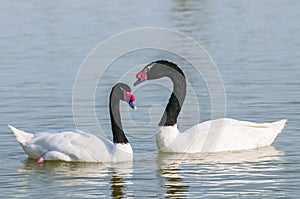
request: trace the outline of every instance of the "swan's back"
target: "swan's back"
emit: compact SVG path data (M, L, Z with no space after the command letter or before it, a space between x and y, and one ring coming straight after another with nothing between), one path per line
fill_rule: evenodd
M272 144L278 135L284 127L287 120L280 120L276 122L270 123L255 123L253 122L241 121L227 118L223 120L223 127L221 132L217 138L214 146L212 150L217 151L239 150L250 149L268 146Z
M271 145L284 127L287 120L282 120L271 123L258 123L242 121L226 118L208 121L195 125L189 129L182 133L178 132L177 125L174 126L162 127L160 132L156 137L159 150L165 152L186 153L211 152L230 151L252 149Z
M102 137L89 134L82 132L68 131L52 133L48 132L44 132L35 134L32 134L22 131L11 126L8 126L11 128L20 144L29 157L35 159L39 159L40 157L44 157L48 160L57 160L81 162L110 162L112 159L112 155L114 146L112 142Z

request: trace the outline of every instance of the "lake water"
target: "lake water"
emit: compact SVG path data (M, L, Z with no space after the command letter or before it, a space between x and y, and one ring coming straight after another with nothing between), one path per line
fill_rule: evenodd
M300 2L295 0L279 1L197 1L165 0L158 2L104 1L91 1L87 2L77 1L2 1L0 9L0 68L0 85L1 89L0 102L1 115L0 120L0 198L22 197L27 198L151 198L241 198L245 197L254 198L297 198L300 194L300 139L299 135L300 125L300 28L299 24L300 12ZM226 116L231 118L261 122L269 122L285 118L289 121L272 146L254 150L218 153L205 156L197 154L190 155L157 153L154 135L157 131L157 124L170 94L169 90L153 85L145 86L135 90L139 110L131 112L125 104L121 105L124 127L134 151L134 162L113 165L103 164L48 162L40 164L28 159L7 125L10 124L29 132L38 132L46 130L57 130L75 127L72 111L72 94L77 72L88 53L99 43L113 35L126 30L147 26L153 26L174 29L191 37L200 43L208 52L218 67L223 79L226 92ZM199 102L200 112L195 117L195 106L197 106L190 89L179 121L179 127L183 130L200 121L210 119L210 97L204 81L189 70L189 65L173 54L152 49L146 49L126 54L115 61L102 77L96 90L96 116L104 134L111 140L107 103L109 89L123 73L121 68L129 70L133 67L159 59L168 59L180 64L194 88ZM125 80L131 85L136 80L133 75ZM200 63L202 58L192 58ZM86 122L87 128L92 126ZM131 72L136 73L138 68Z

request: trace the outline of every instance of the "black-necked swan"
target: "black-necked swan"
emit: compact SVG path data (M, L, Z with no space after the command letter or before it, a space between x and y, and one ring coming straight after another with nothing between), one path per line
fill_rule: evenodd
M146 65L136 76L137 80L134 84L134 87L146 80L152 80L164 77L170 78L173 84L173 90L170 98L159 124L160 128L160 132L156 136L156 141L158 149L163 152L180 153L214 152L240 150L250 149L267 146L271 145L277 136L284 127L287 120L282 120L271 123L259 123L235 120L236 119L222 118L208 121L197 124L184 132L179 132L177 125L177 119L186 95L186 79L182 70L174 63L164 60L158 60ZM208 137L211 125L222 125L216 137ZM211 142L211 146L207 146L207 142ZM213 138L215 140L205 140Z
M55 160L77 162L116 162L133 161L133 153L132 148L125 135L122 126L119 105L120 100L125 101L129 104L131 108L136 109L134 102L135 98L129 86L123 83L117 83L111 90L109 101L109 109L111 124L111 128L113 136L113 142L101 136L97 136L85 133L81 131L69 131L54 133L45 132L34 134L28 133L15 128L9 125L9 126L14 133L18 142L19 142L26 153L28 154L29 158L36 159L40 162L47 160Z

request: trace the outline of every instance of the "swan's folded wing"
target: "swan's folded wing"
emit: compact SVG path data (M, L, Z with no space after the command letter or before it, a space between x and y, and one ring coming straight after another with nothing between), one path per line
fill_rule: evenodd
M75 132L71 132L50 133L44 132L46 133L40 133L35 135L32 141L31 145L35 147L39 147L42 152L45 153L52 151L56 151L69 156L72 161L95 162L104 161L110 161L111 157L110 158L113 145L110 141L102 137L84 133Z

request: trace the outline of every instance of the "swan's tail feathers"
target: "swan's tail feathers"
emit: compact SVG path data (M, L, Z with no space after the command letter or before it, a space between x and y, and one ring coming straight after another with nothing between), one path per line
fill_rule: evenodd
M274 128L274 131L278 132L278 134L281 133L282 129L284 128L287 121L287 119L284 119L277 121L273 123L272 124L272 128Z
M10 125L7 126L13 131L13 132L16 137L17 141L21 144L24 145L30 141L32 139L33 135L33 134L22 131Z

